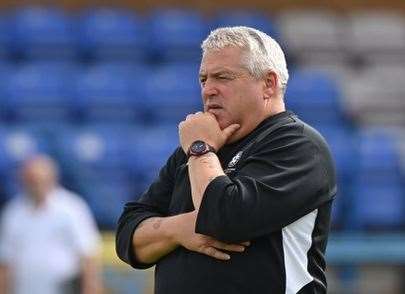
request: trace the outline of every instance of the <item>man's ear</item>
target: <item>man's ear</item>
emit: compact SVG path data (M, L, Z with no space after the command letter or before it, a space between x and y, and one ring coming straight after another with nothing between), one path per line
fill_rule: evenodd
M278 78L277 74L273 71L268 71L265 76L264 79L264 99L270 99L276 94L278 82Z

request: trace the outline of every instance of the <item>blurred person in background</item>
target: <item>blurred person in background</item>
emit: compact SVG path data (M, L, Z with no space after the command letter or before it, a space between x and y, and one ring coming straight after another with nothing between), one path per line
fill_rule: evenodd
M189 115L179 125L179 141L181 146L171 156L155 181L137 202L127 203L120 219L116 237L116 247L119 257L132 266L140 269L155 266L155 293L189 294L260 293L283 294L326 293L325 252L329 229L331 205L336 192L335 169L327 144L317 131L303 122L293 113L285 110L284 95L289 77L284 54L277 42L263 32L247 27L233 27L214 30L202 44L203 54L199 73L204 111Z
M23 195L14 198L6 205L2 214L0 237L0 294L62 294L69 293L98 294L101 290L101 284L100 271L97 260L100 237L95 222L87 205L79 196L61 187L58 183L58 170L55 162L50 158L44 155L37 155L23 163L20 173L24 191Z

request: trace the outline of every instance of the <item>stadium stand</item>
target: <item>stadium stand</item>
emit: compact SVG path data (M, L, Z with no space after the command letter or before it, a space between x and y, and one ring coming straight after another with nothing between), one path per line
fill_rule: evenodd
M72 86L72 79L75 74L74 67L70 63L47 61L22 63L17 65L11 69L4 85L4 95L3 99L8 116L12 118L17 122L23 122L28 120L43 121L52 121L71 120L73 113L73 107L70 93Z
M11 36L10 40L14 53L23 58L30 59L55 59L59 60L64 59L72 59L76 57L77 37L75 33L75 27L77 23L73 21L72 17L63 10L55 7L35 6L28 6L26 7L17 9L10 15L10 32Z
M256 28L268 34L278 40L279 40L279 33L277 27L269 17L263 13L255 10L227 10L225 11L220 11L213 17L210 28L213 29L218 27L229 26L247 26Z
M78 28L79 51L85 59L112 61L121 60L144 60L146 57L145 45L146 47L146 38L144 20L134 12L130 12L123 9L104 7L100 7L87 10L79 15Z
M320 62L330 64L338 64L344 62L348 56L344 50L344 40L343 36L344 32L343 22L341 16L332 11L307 9L309 10L288 10L277 15L277 23L279 27L281 38L286 47L291 59L299 63L306 62L304 63Z
M405 62L405 21L402 14L393 11L375 10L362 10L362 11L349 14L347 18L348 22L348 32L345 39L347 51L364 62L374 62L378 61L382 63L396 63L399 61Z
M0 13L0 203L18 191L15 171L20 160L38 151L51 153L61 165L62 182L82 195L91 206L101 229L113 230L124 202L138 198L156 176L167 157L177 146L177 124L187 114L201 109L198 73L201 41L212 28L221 25L245 25L257 27L276 37L283 45L289 59L290 79L286 94L287 107L316 127L329 143L337 166L339 190L333 213L333 232L343 234L331 248L331 261L350 263L350 254L362 262L378 257L372 248L361 250L366 242L350 237L352 233L382 233L403 232L405 225L405 65L405 15L397 11L367 11L339 14L335 11L311 9L300 10L292 9L269 16L256 11L218 11L207 18L198 10L160 8L144 13L109 7L88 8L72 14L57 7L27 6ZM348 237L353 247L338 243ZM398 249L397 260L404 260L402 251ZM393 237L395 245L402 241ZM357 248L357 255L349 248Z
M208 25L199 12L194 10L178 9L157 9L149 14L146 24L148 36L148 44L147 49L150 54L151 59L165 62L170 61L187 61L199 62L199 58L201 54L199 45L208 32Z
M146 80L145 87L145 99L142 99L142 106L146 111L149 121L153 121L161 123L171 123L181 121L188 113L197 111L201 109L200 88L198 80L198 74L199 66L195 63L189 63L185 62L177 63L166 63L162 65L153 67L152 71Z
M329 140L336 160L341 188L334 213L335 228L354 228L348 224L364 210L349 212L356 204L364 180L359 174L371 172L362 164L373 161L367 152L376 141L379 157L393 140L369 139L362 130L371 124L397 126L402 131L405 109L403 83L405 69L400 63L393 64L380 58L363 63L338 62L363 54L401 52L400 28L390 30L404 20L396 14L384 13L378 19L381 29L391 31L380 43L369 44L372 39L363 32L372 31L371 11L343 16L330 11L312 10L292 10L281 13L272 19L258 12L236 10L225 13L220 11L206 19L200 12L183 9L159 9L143 15L116 8L100 7L96 9L86 9L75 16L55 7L30 6L17 9L2 19L4 25L8 22L16 26L0 39L9 58L0 64L1 86L0 96L1 106L0 116L9 126L40 130L52 151L62 163L64 181L82 191L88 186L94 188L86 194L113 195L113 189L133 191L124 197L137 197L156 173L163 160L176 146L176 125L187 113L197 111L201 106L197 75L200 52L199 43L210 28L220 25L252 25L277 36L293 57L290 66L291 77L286 95L287 106L313 125ZM386 190L396 202L402 197L402 170L396 170L399 179ZM379 214L369 214L367 222L378 223ZM98 219L102 223L107 214L100 206ZM382 179L374 183L385 187L388 182ZM402 216L404 211L401 205L393 205ZM140 142L147 145L151 155L143 150ZM17 52L20 58L14 58L12 52ZM100 188L105 182L109 188ZM111 219L103 223L112 225ZM380 160L388 164L386 157ZM374 190L381 191L378 185Z
M100 62L89 66L85 66L81 68L76 78L72 99L76 105L75 109L79 112L80 117L85 121L95 122L112 121L110 122L139 121L143 120L144 111L142 107L145 96L145 83L150 71L142 65L119 62Z

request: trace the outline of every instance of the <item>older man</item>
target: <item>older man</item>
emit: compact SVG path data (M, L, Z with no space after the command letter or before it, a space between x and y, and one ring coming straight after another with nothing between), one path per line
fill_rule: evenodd
M331 205L336 191L334 165L327 145L318 132L300 120L291 112L285 110L284 94L289 78L284 54L277 42L263 32L247 27L232 27L215 29L202 44L203 54L200 70L200 78L204 111L190 115L178 125L180 146L168 160L156 180L137 202L128 203L120 220L117 235L117 251L122 260L137 268L146 268L156 264L155 293L211 293L273 293L326 293L325 264L324 254L328 237Z
M57 168L54 161L47 156L39 155L30 159L24 163L21 172L21 178L24 189L23 195L16 197L8 203L2 215L0 242L0 293L31 294L65 294L69 293L96 294L101 290L101 283L96 258L98 249L99 235L93 218L88 207L82 199L58 185Z

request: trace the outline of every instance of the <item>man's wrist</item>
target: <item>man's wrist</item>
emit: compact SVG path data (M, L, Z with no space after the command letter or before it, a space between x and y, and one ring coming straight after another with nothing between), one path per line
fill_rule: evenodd
M190 157L199 157L205 154L210 153L216 153L216 149L212 146L204 141L200 140L195 140L190 146L187 151L187 156L188 160Z

